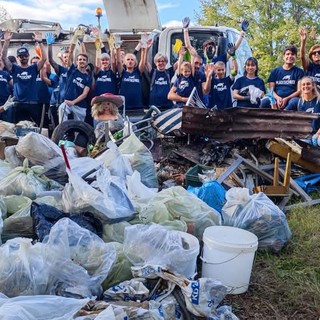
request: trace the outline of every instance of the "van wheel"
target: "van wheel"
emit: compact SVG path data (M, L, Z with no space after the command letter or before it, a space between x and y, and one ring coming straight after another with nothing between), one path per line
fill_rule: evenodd
M67 120L58 125L54 130L52 135L51 140L57 144L58 144L60 140L65 140L73 142L78 146L85 148L90 144L95 144L96 138L94 132L94 128L89 124L82 121L74 120Z

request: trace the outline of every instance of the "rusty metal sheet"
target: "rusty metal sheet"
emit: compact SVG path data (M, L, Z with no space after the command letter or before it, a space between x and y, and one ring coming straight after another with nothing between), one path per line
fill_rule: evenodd
M269 139L279 137L289 139L300 139L310 137L312 132L312 121L318 119L319 115L303 112L267 109L243 108L235 108L223 110L215 110L196 108L184 106L182 120L182 130L186 133L215 139L222 142L234 141L240 139Z

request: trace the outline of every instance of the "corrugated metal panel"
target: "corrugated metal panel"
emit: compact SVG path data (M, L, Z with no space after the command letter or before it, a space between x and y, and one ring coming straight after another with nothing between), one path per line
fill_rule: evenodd
M312 130L312 120L317 119L319 115L301 112L267 109L241 108L235 108L224 110L213 110L189 107L183 107L182 130L187 133L213 138L222 142L233 141L239 139L268 139L277 137L297 139L306 138L310 137Z

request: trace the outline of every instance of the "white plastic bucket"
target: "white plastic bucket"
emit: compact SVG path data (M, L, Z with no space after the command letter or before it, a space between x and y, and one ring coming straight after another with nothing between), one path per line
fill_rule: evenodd
M211 278L219 280L228 288L228 293L233 294L238 294L246 292L248 290L254 258L258 245L258 240L257 236L250 232L239 228L226 226L213 226L205 229L203 236L203 243L204 241L202 260L202 277Z
M180 257L176 256L175 262L177 269L178 272L186 277L186 278L191 279L196 275L197 265L197 258L199 254L200 250L199 240L194 236L188 233L180 231L174 231L180 234L183 239L186 243L186 250L188 253L188 255L181 255Z

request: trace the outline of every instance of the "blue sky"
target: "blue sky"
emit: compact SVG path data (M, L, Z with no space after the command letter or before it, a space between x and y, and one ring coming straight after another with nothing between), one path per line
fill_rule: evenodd
M95 9L100 6L103 10L103 16L101 19L101 24L104 29L107 25L105 11L102 0L68 0L8 0L6 1L0 1L0 5L7 9L10 15L14 18L20 18L40 20L59 22L65 30L76 26L80 23L97 25L97 19L95 16ZM195 11L199 13L199 0L156 0L161 23L163 25L171 25L175 23L181 23L182 18L186 16L190 17L191 21L196 22L195 17Z

